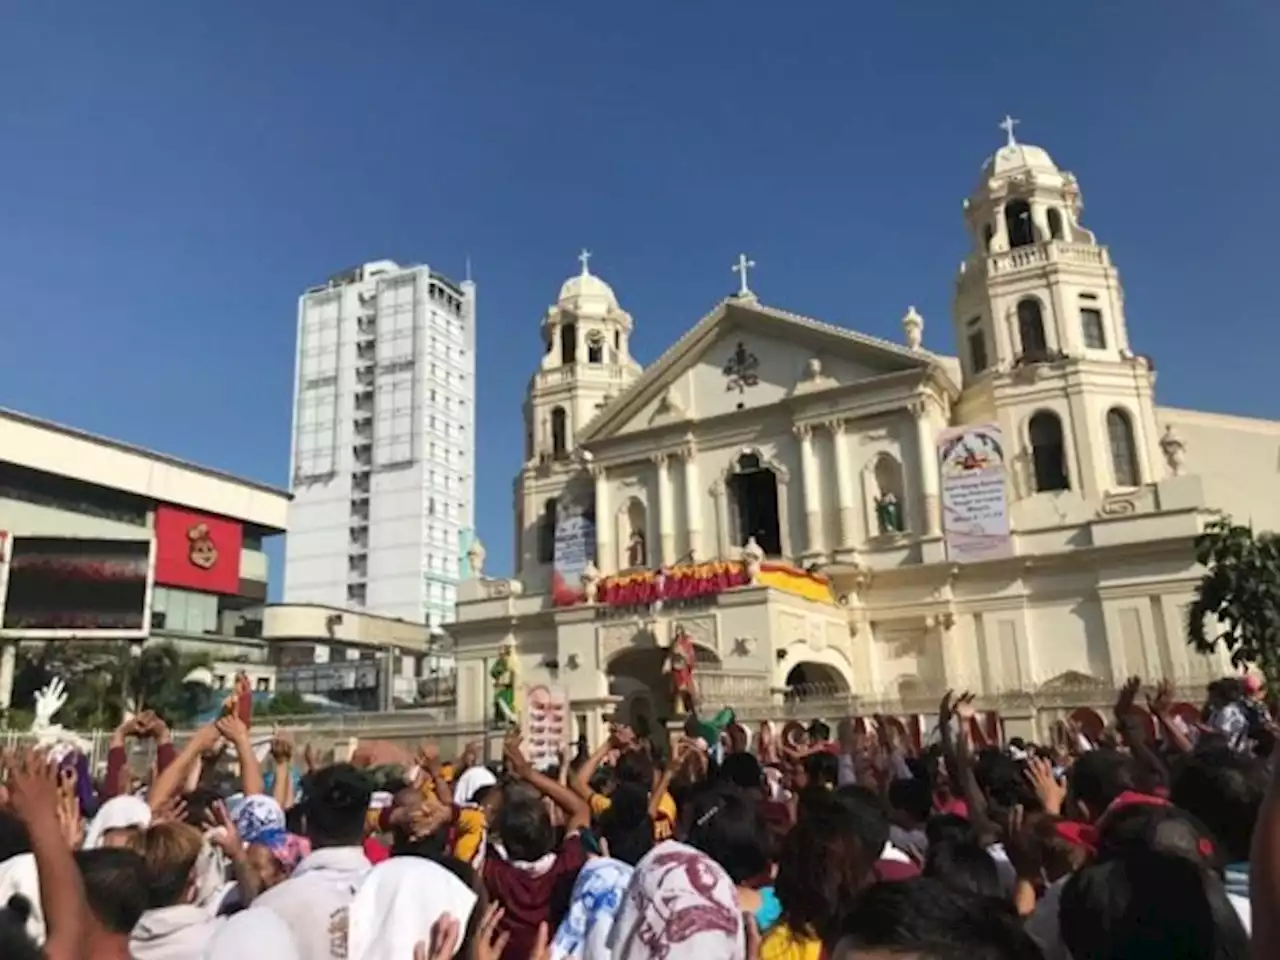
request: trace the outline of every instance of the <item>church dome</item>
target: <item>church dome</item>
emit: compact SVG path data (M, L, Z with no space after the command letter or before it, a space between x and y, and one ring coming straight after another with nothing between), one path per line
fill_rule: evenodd
M1027 171L1058 174L1059 169L1047 152L1039 146L1015 142L1002 147L985 162L982 173L984 180L1006 176Z
M583 273L567 280L561 287L558 300L562 302L584 298L602 299L611 306L617 306L617 301L613 290L603 279L588 273Z
M610 308L618 308L618 303L614 291L604 280L590 273L588 268L589 252L585 250L578 256L582 264L581 272L565 281L560 290L558 301L562 304L585 299L592 302L601 303Z

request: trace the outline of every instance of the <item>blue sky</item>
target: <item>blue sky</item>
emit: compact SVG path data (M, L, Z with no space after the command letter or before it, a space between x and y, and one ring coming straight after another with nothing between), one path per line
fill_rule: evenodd
M297 294L341 268L380 256L425 263L457 277L471 256L480 300L478 512L493 571L510 568L511 479L519 464L521 395L538 356L538 321L584 245L638 324L632 348L647 363L734 286L729 264L744 250L760 263L753 283L764 302L895 339L907 304L925 315L927 347L952 349L949 306L954 270L966 249L959 205L1002 136L996 125L1006 111L1022 119L1019 136L1045 147L1082 181L1086 219L1122 269L1134 347L1157 358L1160 402L1280 418L1274 387L1280 148L1272 101L1280 85L1280 5L1245 1L1213 5L1181 0L1083 4L712 0L639 4L546 0L152 3L57 4L22 0L6 5L0 63L0 403L273 483L286 483Z

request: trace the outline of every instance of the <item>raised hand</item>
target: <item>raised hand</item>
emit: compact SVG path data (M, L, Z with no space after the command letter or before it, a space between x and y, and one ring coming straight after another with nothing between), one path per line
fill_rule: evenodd
M1122 723L1134 710L1136 697L1141 687L1141 678L1137 676L1132 676L1123 684L1118 693L1114 708L1114 715L1118 723Z
M56 764L49 762L43 751L27 750L20 755L9 769L7 784L10 806L16 816L27 826L51 817L56 818L59 796Z
M1067 787L1055 777L1052 765L1049 761L1037 756L1032 756L1027 759L1024 775L1040 800L1046 812L1055 815L1060 815L1067 793Z
M1152 713L1158 715L1168 715L1171 709L1173 700L1172 686L1169 680L1161 679L1156 685L1153 691L1147 691L1147 703Z
M509 932L499 932L499 925L505 912L497 900L490 902L483 915L477 932L474 953L475 960L500 960L510 938Z
M75 768L67 768L58 775L58 796L57 813L60 827L70 849L77 850L83 843L85 828L80 808L77 790L77 774Z

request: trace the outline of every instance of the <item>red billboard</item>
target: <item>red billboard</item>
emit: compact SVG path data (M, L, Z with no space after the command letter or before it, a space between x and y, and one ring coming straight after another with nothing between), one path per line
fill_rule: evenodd
M155 584L206 592L233 595L239 592L239 566L243 541L241 523L168 506L161 506L156 509L155 528L156 551Z

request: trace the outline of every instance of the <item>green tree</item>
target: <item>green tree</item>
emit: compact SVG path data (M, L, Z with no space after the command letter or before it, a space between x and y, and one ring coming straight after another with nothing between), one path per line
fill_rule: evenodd
M194 668L211 666L208 655L183 653L171 643L148 645L137 651L130 643L85 643L74 641L51 641L38 648L22 652L15 680L13 707L18 710L31 710L36 692L57 676L67 684L68 701L55 720L64 726L81 729L111 728L118 724L126 709L152 709L172 725L184 724L206 707L212 695L207 688L183 682Z
M317 707L303 698L302 694L292 691L285 691L276 694L261 708L257 711L261 716L273 717L311 714L317 712Z
M1227 517L1210 523L1196 541L1196 559L1206 568L1189 612L1188 634L1191 645L1200 653L1212 653L1221 643L1231 654L1232 663L1240 667L1256 663L1273 689L1280 688L1280 537L1272 533L1256 533L1251 527L1234 524ZM1211 635L1205 627L1209 616L1214 618L1219 630Z

